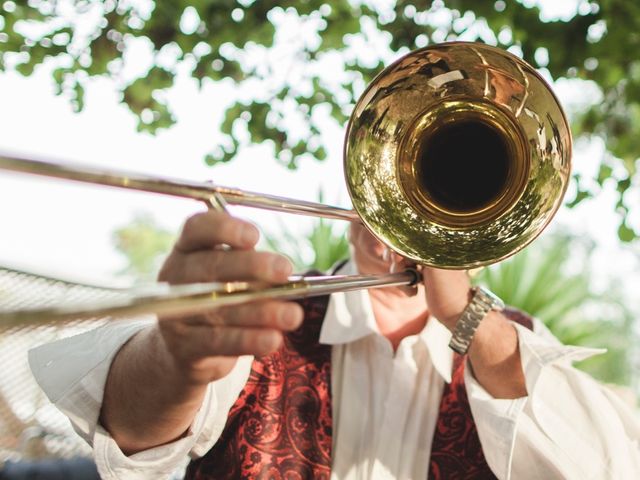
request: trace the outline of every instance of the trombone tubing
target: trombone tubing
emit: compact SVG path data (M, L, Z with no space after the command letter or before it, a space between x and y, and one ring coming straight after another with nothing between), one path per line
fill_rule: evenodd
M57 322L110 317L127 317L146 314L169 315L181 315L194 314L215 308L268 299L283 299L290 300L307 297L372 288L415 285L421 278L420 272L411 269L402 272L379 275L356 275L308 277L291 277L289 282L281 285L268 285L258 282L235 282L179 285L171 286L163 284L154 292L130 293L124 298L107 300L91 303L80 303L34 309L26 309L0 312L0 329L29 327Z
M0 152L0 170L4 170L95 184L156 193L208 202L219 194L227 203L287 213L351 221L360 221L359 216L352 210L311 202L252 192L216 185L210 182L197 182L148 176L137 173L69 164L55 163L19 156L11 155Z

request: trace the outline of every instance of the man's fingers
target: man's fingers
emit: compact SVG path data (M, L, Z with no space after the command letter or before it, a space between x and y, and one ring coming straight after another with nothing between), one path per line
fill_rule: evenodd
M180 272L175 272L171 283L209 282L214 281L240 281L259 280L269 282L285 282L293 270L291 263L287 258L281 255L269 252L258 252L251 250L234 250L230 251L212 250L202 250L185 255L181 265Z
M191 328L207 326L214 327L226 326L231 327L262 328L270 328L283 331L291 331L297 329L303 321L304 311L299 304L287 301L266 300L258 302L251 302L243 304L219 308L199 315L186 318L165 316L160 319L164 330L172 330L183 336Z
M212 315L208 316L210 324L215 325L222 325L236 327L271 328L286 331L294 330L299 327L303 319L304 314L301 306L293 302L273 301L252 303L230 307L225 307L218 310Z
M254 247L259 239L259 230L249 222L233 217L227 213L213 210L209 211L197 214L189 218L185 223L175 247L178 251L185 253L208 248L213 248L220 245L227 245L236 249L249 249Z
M268 328L253 328L218 326L199 326L193 328L190 340L189 353L194 359L200 358L222 356L236 356L249 355L260 356L269 354L278 349L282 341L282 335L280 331Z
M220 281L248 281L255 280L276 283L286 282L293 269L290 261L282 255L266 252L257 252L253 249L259 238L259 232L252 224L233 217L224 212L212 210L192 216L187 220L172 253L164 263L159 275L159 280L175 284ZM225 246L231 248L219 248Z
M279 346L283 331L292 331L299 327L304 317L303 310L298 303L270 300L217 309L207 314L187 319L164 317L160 319L161 330L172 351L184 361L190 362L206 357L246 355L244 354L261 355L271 352Z

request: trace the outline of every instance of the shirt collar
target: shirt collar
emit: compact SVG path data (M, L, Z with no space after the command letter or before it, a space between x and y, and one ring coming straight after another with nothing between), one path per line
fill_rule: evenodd
M367 290L357 290L359 291L339 292L331 295L320 333L320 343L324 344L335 345L350 343L369 335L379 333ZM354 262L348 261L335 273L341 275L356 275L357 271Z
M340 292L331 295L325 317L322 326L319 340L321 344L338 345L350 343L373 334L381 335L376 323L367 289L358 291ZM417 335L418 339L427 349L434 367L446 382L450 383L453 358L452 351L447 347L452 334L436 318L430 317L424 329ZM335 273L342 275L358 274L354 262L349 261Z

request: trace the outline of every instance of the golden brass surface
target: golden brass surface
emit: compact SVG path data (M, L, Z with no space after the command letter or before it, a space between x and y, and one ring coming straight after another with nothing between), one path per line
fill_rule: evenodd
M0 170L16 172L126 189L149 192L202 201L211 208L224 209L227 203L281 212L343 220L358 220L357 215L351 210L323 204L258 193L216 185L210 182L197 182L181 179L159 177L121 170L99 168L83 165L46 161L8 153L0 152Z
M524 248L545 228L560 205L570 177L571 135L567 120L558 101L544 79L524 61L498 48L476 43L454 42L435 45L409 53L381 72L368 87L357 103L347 128L344 152L345 177L354 208L363 222L374 235L399 254L421 264L454 269L474 268L499 261ZM434 174L423 160L429 149L439 144L438 158L429 161L446 174ZM452 186L456 195L437 191L440 184ZM495 191L483 192L483 183L496 183ZM462 122L469 127L454 133L452 127ZM483 145L491 146L493 155L483 151Z

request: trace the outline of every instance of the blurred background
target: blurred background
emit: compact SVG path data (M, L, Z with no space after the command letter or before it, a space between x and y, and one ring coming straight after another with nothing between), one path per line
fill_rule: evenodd
M637 172L640 149L640 59L635 58L640 44L640 4L629 0L424 1L360 0L285 2L258 1L42 0L0 2L0 150L52 159L215 183L254 191L350 206L341 167L344 129L354 103L375 73L409 50L448 40L477 41L499 46L529 61L551 84L570 117L575 143L573 178L560 213L541 238L519 255L482 271L477 278L508 302L541 318L564 343L606 347L608 352L578 365L603 381L613 384L634 406L640 386L638 344L640 309L640 177ZM185 218L205 208L193 201L2 173L0 179L0 294L19 288L26 299L62 288L88 298L99 293L91 285L124 286L151 282ZM90 327L83 325L0 332L0 459L15 467L17 461L88 454L31 380L25 354L31 346ZM328 267L347 254L344 224L233 207L232 212L258 223L263 233L262 245L289 254L299 270ZM76 287L56 279L85 283Z

